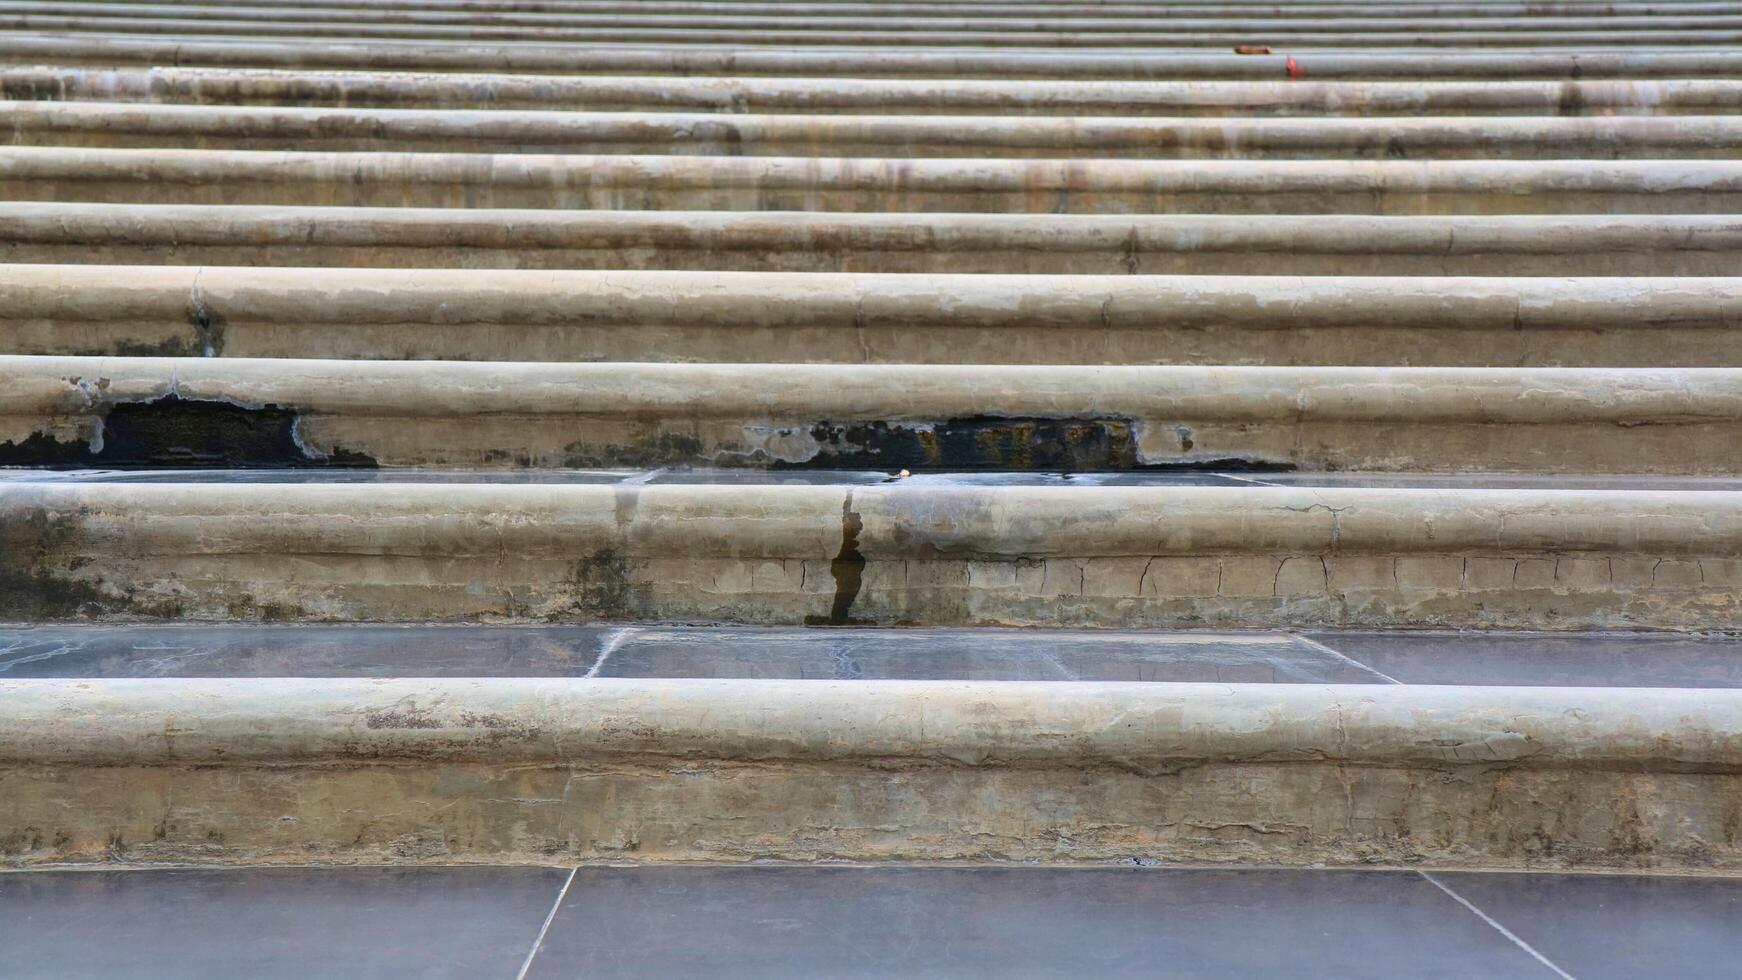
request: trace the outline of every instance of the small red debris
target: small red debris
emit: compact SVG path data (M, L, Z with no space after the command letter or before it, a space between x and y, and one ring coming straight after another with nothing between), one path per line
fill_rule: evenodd
M1292 56L1288 56L1286 60L1286 69L1288 76L1292 79L1298 79L1302 73L1300 68L1295 60Z

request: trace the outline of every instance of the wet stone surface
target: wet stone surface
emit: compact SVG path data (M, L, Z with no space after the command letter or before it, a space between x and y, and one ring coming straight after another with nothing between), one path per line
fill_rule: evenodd
M1147 633L1004 630L785 629L700 627L177 626L0 628L0 677L406 677L522 676L679 678L1178 681L1383 683L1372 673L1308 642L1282 634Z
M1630 686L1712 688L1742 687L1742 639L1724 636L1605 633L1418 633L1390 631L1308 634L1315 639L1401 683L1540 686Z
M0 874L0 941L6 977L27 980L140 977L390 978L557 977L1115 977L1246 978L1260 976L1367 978L1729 978L1742 951L1742 880L1635 876L1233 868L1107 867L1089 869L741 866L672 868L590 867L577 870L529 868L382 868L41 871Z
M0 443L0 466L84 467L88 466L233 468L336 467L374 468L374 460L364 455L342 451L331 454L315 454L302 445L296 434L297 412L276 405L243 406L217 401L183 399L173 395L144 402L126 402L110 405L100 421L101 437L90 443L56 441L37 434L19 443Z
M815 468L778 470L679 466L650 468L608 467L556 469L379 469L326 465L224 467L216 464L193 469L165 469L143 464L133 468L83 468L49 469L11 466L0 460L0 483L221 483L225 484L360 483L596 484L777 486L784 485L861 486L896 483L900 464L867 468ZM916 463L899 483L914 486L1196 486L1229 487L1276 486L1340 488L1456 489L1505 489L1742 491L1742 477L1596 476L1495 473L1441 474L1377 473L1304 473L1201 469L1145 469L1090 472L982 470L933 470Z
M561 869L487 868L247 869L27 872L0 874L0 973L16 980L148 977L211 978L408 977L513 977L523 962L567 873Z
M835 628L681 626L179 625L0 627L0 679L110 677L578 677L1390 684L1435 684L1684 687L1742 687L1742 638L1711 635L1606 633L1426 632L1332 632L1298 635L1280 632Z

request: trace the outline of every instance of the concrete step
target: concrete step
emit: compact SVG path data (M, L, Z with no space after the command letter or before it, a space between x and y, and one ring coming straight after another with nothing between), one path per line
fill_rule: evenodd
M1742 117L1724 115L1679 116L1191 118L1032 116L934 116L677 113L177 105L98 102L0 102L0 120L14 145L309 151L403 151L678 154L714 156L902 157L1294 160L1497 159L1733 159L1742 143Z
M751 354L766 361L910 364L1237 364L1487 366L1742 366L1736 338L1742 278L1452 278L911 275L810 273L632 272L11 265L0 267L0 350L18 354L127 355L542 361L728 361Z
M490 0L382 0L370 7L382 11L502 13L676 13L815 14L874 13L889 15L918 14L969 17L1019 15L1155 17L1159 15L1298 18L1324 14L1365 18L1692 15L1730 12L1732 7L1717 0L1664 0L1660 2L1573 0L1544 4L1507 0L1406 0L1378 5L1371 0L1309 0L1279 3L1274 0L1171 0L1141 4L1128 0L955 0L942 6L903 0L647 0L516 0L508 5ZM339 0L298 0L274 5L274 10L295 11L356 8ZM107 0L115 5L178 8L211 6L212 0Z
M0 261L30 263L347 266L363 268L696 269L756 271L1262 275L1651 276L1732 276L1742 260L1742 222L1729 215L1283 216L1154 215L1150 216L671 212L155 205L0 202Z
M1617 686L1415 685L1382 675L1340 650L1342 636L1182 634L1170 637L855 631L736 635L731 631L341 630L17 630L0 634L8 668L81 660L52 679L0 679L0 831L13 866L70 860L396 863L799 860L1232 861L1301 864L1734 870L1740 859L1723 830L1742 759L1742 692L1733 673L1709 687L1663 687L1656 665L1689 641L1607 636L1554 640ZM802 661L877 662L882 650L925 675L953 675L951 648L976 650L978 680L781 679L791 668L743 672L734 651L770 640ZM1439 657L1497 643L1518 661L1558 665L1533 637L1440 637ZM1235 673L1280 669L1285 683L1170 681L1171 663L1199 673L1211 657ZM486 650L581 654L539 677L520 676ZM1140 679L1015 681L1002 678L1074 664ZM440 676L453 650L484 661L470 677ZM215 661L243 669L217 678L172 665ZM1736 657L1734 640L1705 642L1699 653L1718 661ZM364 677L389 664L412 676Z
M817 6L769 11L746 5L697 10L524 10L513 8L484 11L365 6L304 8L226 3L44 2L40 0L0 0L0 16L142 21L250 21L284 33L303 25L353 24L397 28L470 28L489 37L495 29L523 28L523 33L559 36L580 29L608 32L645 29L806 32L1057 34L1112 34L1117 42L1134 33L1204 33L1237 32L1263 36L1362 32L1425 35L1474 29L1534 32L1704 32L1742 27L1742 16L1729 11L1707 9L1618 12L1595 6L1583 10L1491 10L1475 21L1457 10L1375 8L1305 12L1247 7L1154 9L1145 13L1105 12L1097 7L1057 7L1026 11L994 6L990 13L979 9Z
M498 24L409 23L401 20L354 23L324 19L290 22L209 16L190 9L185 16L156 17L120 14L17 13L0 9L0 30L48 33L110 33L206 37L236 35L258 38L327 38L427 41L529 41L555 43L783 46L1022 48L1059 49L1229 49L1244 45L1342 49L1409 47L1434 48L1727 48L1742 38L1742 31L1721 21L1710 27L1706 17L1687 27L1632 26L1626 19L1587 21L1564 30L1550 18L1530 23L1445 19L1423 22L1359 19L1229 23L1224 19L1168 21L1151 29L1125 30L1115 23L1085 30L1064 19L1052 22L1005 21L1015 29L999 29L998 23L942 21L934 28L900 18L856 22L854 27L808 23L778 28L747 18L727 27L688 15L666 24L634 26L506 26Z
M589 77L487 73L418 74L359 71L154 67L104 70L21 66L0 68L0 99L240 106L322 106L359 108L494 109L759 113L886 113L904 115L1294 116L1442 116L1719 115L1742 110L1742 81L1727 79L1436 82L1272 80L1232 81L1113 81L878 78L689 77L652 75Z
M1708 50L1589 51L1521 50L1499 54L1482 50L1313 51L1289 44L1289 54L1243 55L1224 52L1122 52L1117 58L1098 53L1045 50L938 49L810 50L800 47L624 46L440 41L347 43L333 38L252 40L232 37L166 37L86 33L59 35L0 32L0 54L8 64L46 64L108 68L119 66L202 66L536 73L945 78L1208 80L1212 79L1433 80L1737 79L1742 77L1742 53Z
M0 0L0 15L181 21L189 18L252 21L283 28L312 22L426 27L527 28L551 33L565 29L657 28L806 31L1064 33L1201 32L1236 31L1283 34L1370 31L1377 33L1429 33L1470 29L1473 20L1461 9L1365 7L1295 11L1290 8L1162 6L1145 12L1087 6L959 8L904 5L861 7L817 5L768 9L766 5L718 5L696 9L522 9L517 6L492 10L434 9L402 5L357 7L258 6L231 3L47 2L40 0ZM1729 10L1695 7L1617 11L1594 5L1583 9L1488 8L1473 24L1482 29L1536 31L1703 31L1742 27L1742 17Z
M0 355L9 383L0 396L0 465L317 465L569 467L691 465L1101 471L1158 467L1458 472L1733 474L1742 445L1742 368L1669 369L741 364L453 362L222 358L94 358Z
M265 619L389 621L580 620L1134 627L1287 626L1737 629L1736 583L1742 579L1742 493L1735 490L1523 488L1492 480L1446 489L1352 486L1181 485L1181 480L1034 485L928 478L869 485L785 480L649 484L645 481L519 483L253 479L241 481L42 479L27 475L0 482L1 619Z
M299 206L637 209L688 210L1086 214L1285 214L1396 215L1588 213L1697 214L1742 210L1742 161L1237 161L846 159L803 157L592 156L508 154L0 147L0 197L11 200L202 205L267 204Z
M1732 354L1742 230L1742 12L1715 3L1362 2L916 0L513 0L291 0L0 0L0 320L0 867L63 862L1221 862L1742 873L1742 601L1742 366Z

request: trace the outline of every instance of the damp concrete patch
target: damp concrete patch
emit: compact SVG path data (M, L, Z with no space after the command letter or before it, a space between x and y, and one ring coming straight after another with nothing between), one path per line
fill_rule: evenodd
M192 399L172 395L147 401L112 403L96 421L96 434L88 441L64 441L38 432L19 442L0 443L0 466L55 467L200 467L204 468L357 467L372 467L376 463L366 455L347 451L315 452L298 439L298 413L277 405L245 406L229 402Z

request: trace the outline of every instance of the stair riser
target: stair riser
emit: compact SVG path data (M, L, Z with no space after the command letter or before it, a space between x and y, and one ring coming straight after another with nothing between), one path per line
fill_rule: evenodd
M729 273L456 271L25 265L0 268L0 349L21 354L221 356L538 361L732 361L924 364L1265 364L1511 366L1742 366L1736 333L1742 326L1742 279L1446 279L936 276Z
M1352 159L1734 159L1742 143L1742 120L1732 116L1495 118L1422 118L1206 119L946 117L684 113L631 113L227 107L80 102L12 102L0 104L0 119L15 146L343 151L688 154L715 156L1219 159L1269 160Z
M1742 495L1724 492L1456 491L1241 488L661 487L594 486L84 485L44 487L13 484L0 493L0 534L5 534L5 619L151 618L335 620L707 620L757 623L1126 626L1396 626L1727 629L1742 628Z
M1742 446L1742 370L1291 368L988 366L525 364L457 362L0 357L12 384L0 397L0 465L168 466L172 465L285 466L330 461L354 466L593 467L699 464L780 468L1099 471L1167 467L1388 471L1494 471L1724 475Z
M1589 276L1733 276L1742 261L1742 223L1723 216L1563 216L1417 217L1279 216L1260 221L1238 216L898 215L617 211L517 211L52 204L0 202L0 261L12 263L346 266L361 268L703 269L740 271L1270 275Z
M674 12L659 10L476 11L362 7L320 8L254 7L219 2L195 4L97 3L33 3L7 0L3 14L15 17L143 21L239 21L260 23L265 33L296 33L299 26L352 24L398 31L428 27L445 34L465 26L486 37L495 29L560 36L585 28L608 37L617 30L718 31L826 32L853 31L877 35L915 32L957 34L1110 34L1109 43L1123 43L1132 33L1195 34L1237 31L1253 36L1341 33L1424 35L1448 31L1603 32L1641 31L1698 33L1742 28L1742 18L1724 10L1648 9L1632 15L1603 8L1592 11L1510 10L1473 20L1463 13L1380 8L1294 12L1286 8L1258 8L1150 10L1147 16L1105 12L1097 7L1058 7L985 16L981 9L928 8L916 15L890 16L890 10L841 7L768 11L743 6Z
M78 682L14 682L3 703L6 864L118 860L413 862L736 861L759 857L789 859L1103 861L1111 859L1523 867L1733 870L1742 858L1726 833L1740 798L1734 692L1530 689L1180 685L527 681Z
M399 24L311 23L274 24L246 20L192 17L63 16L26 14L0 16L0 30L52 33L274 37L301 39L333 38L390 41L518 41L617 45L668 44L833 47L960 47L970 49L1228 49L1247 44L1339 49L1382 48L1606 48L1631 46L1725 48L1742 39L1742 32L1733 28L1640 30L1555 30L1550 23L1543 30L1512 30L1476 24L1465 30L1366 31L1363 27L1343 31L1318 29L1316 25L1242 33L1236 29L1104 32L961 30L805 30L754 28L617 27L596 29Z
M0 39L0 51L10 63L97 67L187 65L447 71L556 72L580 75L626 73L768 76L1207 80L1212 79L1287 79L1287 55L1246 56L1224 53L1130 53L1113 59L1101 54L1042 51L1015 52L965 49L941 51L831 51L683 48L603 48L598 46L424 42L418 43L264 42L220 37L162 39L145 36L33 36L19 34ZM1430 51L1400 54L1335 52L1295 54L1298 70L1312 79L1416 79L1577 80L1581 79L1742 78L1742 55L1722 51L1562 54L1526 50L1504 54Z
M1189 0L1148 4L1099 0L957 0L949 6L947 16L986 17L991 15L1125 17L1149 18L1164 14L1197 17L1254 17L1299 18L1326 15L1384 19L1431 17L1475 18L1592 16L1591 9L1580 2L1536 3L1472 0L1468 2L1436 2L1425 0L1377 5L1359 0L1325 0L1282 4L1272 0ZM436 12L579 14L702 14L737 13L789 15L858 13L943 15L938 6L908 0L860 2L849 0L776 0L749 3L738 0L649 0L640 3L621 0L516 0L506 6L486 0L381 0L371 8L411 13ZM1715 0L1671 0L1667 2L1623 2L1602 4L1602 14L1621 16L1695 16L1729 13L1733 8ZM147 7L166 11L234 6L212 0L156 0L148 3L114 0L130 8ZM299 0L293 5L274 9L299 11L356 10L355 4L339 0Z
M259 204L369 207L518 208L1081 214L1553 214L1557 213L1706 214L1742 210L1742 163L1559 162L1538 164L1447 161L1419 164L1296 161L1272 164L1111 161L969 161L649 156L553 157L517 154L284 153L259 151L78 150L54 147L0 150L0 197L11 200L194 205Z
M1016 81L822 78L813 79L642 76L590 78L488 74L406 76L394 73L308 71L291 78L269 71L186 68L108 69L18 67L0 69L0 99L248 106L336 106L356 108L547 109L608 111L829 112L905 115L952 114L1167 116L1223 116L1524 115L1528 116L1729 114L1742 110L1742 82L1727 80L1655 80L1552 82L1324 82L1306 81L1136 82Z

